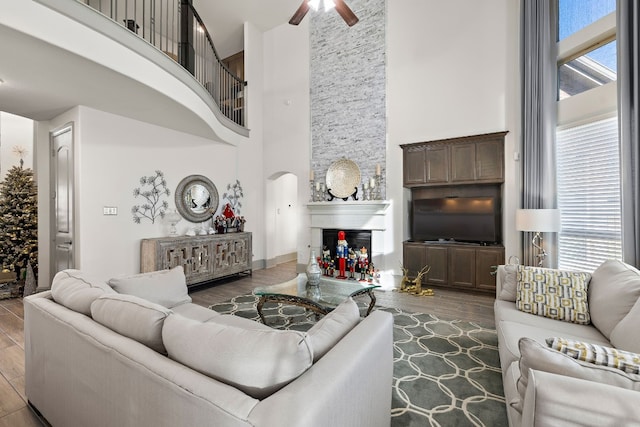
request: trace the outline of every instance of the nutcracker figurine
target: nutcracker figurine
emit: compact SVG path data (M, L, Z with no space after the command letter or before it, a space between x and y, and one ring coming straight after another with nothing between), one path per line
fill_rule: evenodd
M366 275L369 263L367 251L366 247L363 246L360 250L360 252L358 255L358 267L360 274L360 281L366 281Z
M348 254L348 245L345 239L345 231L338 231L338 240L336 250L336 258L338 262L338 269L339 273L337 278L342 279L346 279L346 261Z
M350 248L348 257L347 264L349 271L349 279L354 280L355 280L355 271L357 263L357 256L354 250Z

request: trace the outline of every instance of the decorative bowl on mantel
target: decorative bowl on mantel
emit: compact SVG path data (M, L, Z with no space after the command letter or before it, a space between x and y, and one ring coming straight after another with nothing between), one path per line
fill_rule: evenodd
M326 175L326 184L327 188L334 197L346 199L356 192L361 180L361 175L359 167L355 162L343 158L332 163L328 169Z

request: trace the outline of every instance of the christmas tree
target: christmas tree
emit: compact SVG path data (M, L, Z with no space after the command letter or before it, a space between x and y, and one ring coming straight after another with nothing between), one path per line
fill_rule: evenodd
M22 159L19 166L14 166L7 173L4 182L0 183L0 261L3 269L8 269L16 272L18 279L21 280L25 278L28 262L32 267L37 277L38 246L37 233L37 190L33 178L33 170L29 168L23 170Z

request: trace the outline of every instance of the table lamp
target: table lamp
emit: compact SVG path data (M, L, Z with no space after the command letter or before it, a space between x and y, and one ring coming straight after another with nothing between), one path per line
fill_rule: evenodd
M559 232L561 228L560 214L560 210L556 209L518 209L516 212L516 230L535 233L531 242L532 246L538 250L538 254L535 256L539 258L538 266L542 267L545 258L547 254L542 245L542 238L540 233L545 232Z

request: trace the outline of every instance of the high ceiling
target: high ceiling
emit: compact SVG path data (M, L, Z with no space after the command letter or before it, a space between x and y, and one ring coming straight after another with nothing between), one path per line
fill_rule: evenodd
M287 23L300 4L302 0L194 0L193 5L201 17L212 37L219 55L223 58L243 50L243 22L250 22L263 32L282 24Z
M36 120L49 120L76 105L83 105L145 121L171 127L170 123L179 123L173 128L207 137L209 129L182 105L158 91L83 57L61 49L38 38L4 25L0 18L0 53L3 59L0 63L0 88L0 110ZM243 50L243 22L250 22L262 32L282 24L286 24L300 4L301 0L194 0L194 5L211 34L219 54L223 58ZM0 7L0 16L9 5Z

